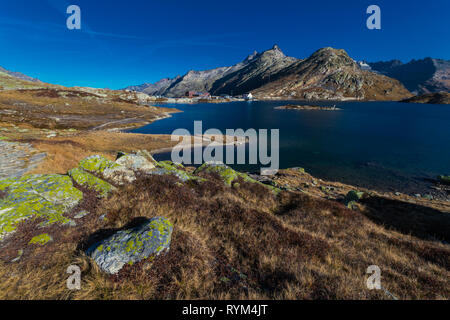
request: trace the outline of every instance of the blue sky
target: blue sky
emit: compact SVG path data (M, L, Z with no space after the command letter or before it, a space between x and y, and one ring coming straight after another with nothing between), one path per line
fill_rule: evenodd
M275 42L288 55L303 59L318 49L327 46L345 49L353 58L371 61L394 59L405 61L427 57L450 59L450 0L409 1L403 0L341 0L304 1L300 0L255 1L243 0L212 1L192 0L188 1L146 0L18 0L12 1L0 0L0 65L10 70L19 71L47 82L70 86L106 87L115 89L183 74L191 69L200 70L233 64L242 60L254 50L261 51L271 48ZM66 25L66 8L72 4L80 5L82 16L82 30L67 30ZM381 7L382 30L368 30L366 26L366 9L372 3Z

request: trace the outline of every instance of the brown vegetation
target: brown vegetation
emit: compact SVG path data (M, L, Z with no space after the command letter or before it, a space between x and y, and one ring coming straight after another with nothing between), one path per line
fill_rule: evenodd
M14 236L6 242L0 254L0 298L45 299L298 299L391 299L384 291L368 290L366 286L366 268L374 263L382 269L382 286L400 299L449 299L450 251L448 244L432 240L429 227L434 222L427 219L427 209L415 206L408 217L413 221L420 215L420 224L398 228L387 219L397 212L395 202L386 207L372 206L369 199L365 205L371 210L351 211L338 202L321 199L298 192L283 192L277 196L263 186L242 181L232 187L226 187L216 175L210 175L207 182L182 184L173 176L157 176L143 177L102 202L85 190L85 200L76 211L81 208L89 210L90 214L77 222L77 228L53 227L49 230L32 228L35 222L25 222ZM165 216L175 224L170 252L152 262L146 261L125 268L116 276L107 276L82 252L94 239L147 217ZM70 291L65 288L67 267L74 263L82 268L82 290ZM26 245L37 232L49 232L55 240L42 247ZM19 249L26 248L19 262L11 263ZM448 223L449 216L441 211L439 218L443 225ZM106 213L106 220L98 219Z

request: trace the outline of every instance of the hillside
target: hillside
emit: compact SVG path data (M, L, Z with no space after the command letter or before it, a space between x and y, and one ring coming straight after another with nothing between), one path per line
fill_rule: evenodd
M250 92L254 93L260 98L282 97L306 99L346 99L385 100L398 100L412 96L398 81L372 72L363 70L342 50L327 48L321 49L307 59L303 60L286 56L276 44L274 47L261 53L255 52L242 62L230 67L225 67L204 71L190 71L186 75L172 79L164 79L154 84L128 87L128 89L170 97L183 96L186 91L207 91L214 95L238 95Z
M402 100L402 102L415 103L436 104L450 104L450 93L444 92L439 92L437 93L431 93L413 97L408 99Z
M386 62L381 62L369 63L372 69L390 77L397 79L404 84L407 89L412 92L419 95L428 93L445 92L450 92L450 61L439 59L426 58L421 60L413 60L405 64L398 60L394 60Z

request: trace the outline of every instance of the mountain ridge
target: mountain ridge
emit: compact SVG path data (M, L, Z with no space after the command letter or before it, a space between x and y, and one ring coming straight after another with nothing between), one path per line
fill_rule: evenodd
M428 57L427 58L416 60L414 59L407 63L404 63L398 60L385 61L368 63L373 70L390 77L397 79L403 83L408 90L418 95L430 93L446 92L450 92L450 61L442 59L436 59Z
M276 43L272 48L261 53L255 52L242 61L230 67L223 67L202 71L190 71L184 75L165 81L170 84L163 88L158 87L158 83L128 87L124 89L141 91L151 95L159 95L169 97L181 97L188 91L197 91L208 92L214 95L239 95L251 92L258 97L292 97L311 100L320 99L397 100L411 97L411 93L398 81L377 73L361 69L357 63L342 49L335 49L327 47L318 50L306 59L302 59L286 56Z

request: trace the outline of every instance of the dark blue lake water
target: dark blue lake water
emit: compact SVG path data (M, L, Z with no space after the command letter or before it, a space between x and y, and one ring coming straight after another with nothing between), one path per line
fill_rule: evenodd
M438 175L450 173L450 105L431 105L390 102L326 102L314 104L327 106L336 104L342 111L275 110L277 106L302 102L284 101L236 102L221 104L167 105L184 111L171 117L132 131L136 133L161 134L171 134L175 129L185 128L193 132L194 121L203 120L203 129L216 128L225 132L225 129L280 129L280 167L284 168L300 166L316 177L382 190L393 190L407 192L421 192L431 184L427 179L434 178ZM236 166L242 170L255 170L256 168L249 166ZM160 154L158 159L169 159L171 154Z

